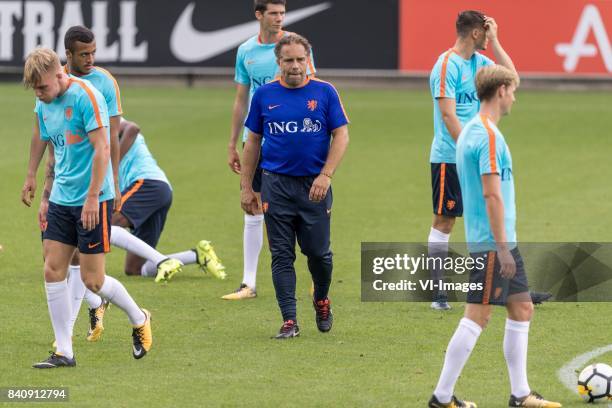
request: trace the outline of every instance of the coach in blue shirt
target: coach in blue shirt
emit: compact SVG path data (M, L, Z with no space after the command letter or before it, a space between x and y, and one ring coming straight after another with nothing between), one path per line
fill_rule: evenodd
M315 289L313 303L316 314L316 323L319 330L325 333L331 329L333 318L328 294L332 271L332 253L330 249L330 220L332 204L331 179L348 146L348 119L336 90L331 84L314 78L308 78L307 71L311 46L305 38L294 33L282 38L275 47L275 53L280 69L280 78L260 87L253 96L245 126L250 132L244 148L241 182L241 206L247 214L253 214L257 207L257 201L252 188L252 181L260 149L263 172L261 198L272 258L272 272L276 295L284 322L276 339L283 339L299 336L299 331L296 317L295 239L307 258Z

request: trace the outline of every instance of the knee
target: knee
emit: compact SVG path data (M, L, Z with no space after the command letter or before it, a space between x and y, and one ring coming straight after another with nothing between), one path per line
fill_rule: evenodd
M450 234L455 223L455 218L446 216L439 216L435 215L434 218L432 227L437 230L445 234Z
M514 304L513 308L513 312L511 318L517 321L530 321L533 315L534 309L533 303L529 302L519 302Z
M482 329L485 329L488 325L491 319L491 314L490 312L480 317L479 322L476 322L480 325Z
M60 282L66 278L66 270L62 270L62 268L58 268L56 265L50 264L47 261L44 266L44 278L45 282Z
M126 266L124 271L126 275L131 276L140 276L141 274L141 270L127 266Z
M96 276L89 276L85 275L87 276L82 276L83 280L83 282L87 288L91 291L95 293L99 292L102 286L103 281L99 280Z
M492 314L491 310L482 313L478 313L477 315L472 314L468 315L468 319L472 320L478 324L483 330L487 327L491 319Z
M324 252L318 251L320 252L305 252L304 255L306 255L309 263L313 262L327 264L332 263L332 255L331 251L328 250Z
M117 211L113 213L111 220L111 224L115 226L119 226L124 228L128 228L132 227L130 222L121 212Z
M80 253L77 251L75 251L71 260L70 264L73 266L79 266L80 264Z

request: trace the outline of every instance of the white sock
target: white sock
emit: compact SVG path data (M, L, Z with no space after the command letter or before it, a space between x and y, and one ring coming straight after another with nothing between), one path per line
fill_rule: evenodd
M428 239L428 255L430 258L437 257L445 258L448 254L448 245L450 238L450 234L446 234L431 227ZM433 268L430 272L432 281L436 282L444 278L443 270L438 268ZM444 300L446 297L446 291L437 291L434 295L434 301L439 300Z
M253 289L256 287L256 277L259 255L263 245L263 228L264 218L263 214L259 214L253 216L245 214L244 220L245 220L243 240L243 254L244 260L243 283Z
M102 298L98 295L88 289L86 289L84 297L88 305L89 310L90 309L95 309L101 306L102 304Z
M139 256L152 262L156 265L168 257L162 254L142 240L121 227L115 226L111 226L111 244Z
M430 233L428 237L428 243L430 248L434 250L434 252L439 252L448 253L448 243L450 239L450 233L448 234L442 232L432 227L430 230Z
M86 291L86 287L81 278L80 270L80 266L76 265L77 266L70 265L68 271L68 286L70 295L71 307L70 332L72 337L74 325L78 316L84 296Z
M521 322L507 319L506 322L503 348L509 374L512 395L519 398L526 396L531 392L527 379L527 360L528 338L530 321Z
M45 282L45 286L47 298L48 307L57 346L56 351L67 358L73 358L73 353L70 329L71 303L67 280L59 282Z
M443 368L437 385L434 394L440 403L447 403L451 400L454 390L454 386L477 341L482 329L478 324L464 316L461 320L456 330L447 347Z
M167 258L171 258L176 259L183 263L183 265L188 265L197 263L197 255L195 250L188 250L186 251L167 255L164 259ZM159 262L155 263L148 260L141 268L141 276L151 277L156 276L157 272L157 265Z
M132 325L141 325L145 322L146 318L145 314L138 306L129 294L124 286L117 280L111 276L105 275L104 282L98 293L99 295L118 307L126 313Z

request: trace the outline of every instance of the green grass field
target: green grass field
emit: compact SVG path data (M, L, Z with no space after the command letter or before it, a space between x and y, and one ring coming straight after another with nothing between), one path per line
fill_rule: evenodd
M26 171L34 96L17 85L0 85L2 121L0 133L0 243L5 248L0 254L0 387L30 386L69 387L71 407L318 406L384 406L424 407L437 381L448 342L464 310L458 302L450 313L433 313L426 303L361 303L360 298L360 242L365 241L426 241L431 221L429 153L432 131L430 98L428 92L339 90L352 121L350 147L333 183L335 198L332 228L335 269L330 297L334 301L335 326L327 336L317 332L308 295L309 280L304 258L298 256L298 318L303 334L287 343L270 340L282 323L274 296L267 245L260 259L257 300L231 303L219 298L237 287L242 277L242 213L239 203L238 179L225 165L233 89L204 89L123 87L125 117L139 123L153 153L174 185L174 203L158 249L168 253L193 247L199 239L212 239L230 277L220 282L190 266L167 285L157 285L150 279L123 276L123 252L116 248L108 257L107 273L120 279L139 303L153 312L154 348L145 359L137 361L131 357L131 330L125 316L115 307L108 312L102 342L86 343L86 307L82 311L75 330L76 369L34 370L29 365L45 356L53 339L44 293L40 239L35 208L25 208L18 198ZM519 91L513 114L500 123L513 154L518 210L518 232L520 241L610 241L610 154L611 150L609 93L564 93ZM584 405L556 379L559 368L576 355L610 343L612 303L549 303L537 308L530 333L529 358L530 386L550 398L562 401L567 408ZM499 309L478 343L457 385L456 394L475 400L482 407L503 407L508 402L509 386L502 350L504 311ZM453 241L463 241L463 224L457 224ZM612 354L598 357L599 362L612 363Z

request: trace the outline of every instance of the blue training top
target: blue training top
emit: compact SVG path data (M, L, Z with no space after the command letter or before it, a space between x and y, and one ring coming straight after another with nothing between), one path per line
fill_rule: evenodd
M254 95L245 125L251 131L262 136L261 167L271 172L294 176L307 176L319 174L327 159L332 131L348 123L348 119L336 90L330 83L314 78L306 80L303 86L296 88L287 88L279 79L259 88Z

